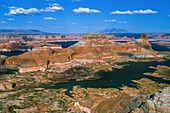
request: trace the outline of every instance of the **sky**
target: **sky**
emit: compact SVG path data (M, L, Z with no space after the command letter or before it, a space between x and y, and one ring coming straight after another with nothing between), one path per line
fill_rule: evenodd
M170 0L0 0L0 29L35 29L47 32L56 33L91 33L103 30L104 29L111 28L124 29L130 32L137 33L170 33Z

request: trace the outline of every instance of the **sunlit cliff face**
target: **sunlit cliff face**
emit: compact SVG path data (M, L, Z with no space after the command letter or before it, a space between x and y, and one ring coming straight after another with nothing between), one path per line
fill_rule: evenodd
M52 66L54 67L58 65L63 63L63 66L68 62L74 61L79 62L86 62L87 60L94 61L105 61L109 59L115 60L122 59L128 59L132 57L134 58L137 57L141 57L145 58L150 57L155 57L156 53L152 50L151 46L148 40L147 35L142 35L140 39L138 39L134 42L127 43L123 44L121 44L108 40L105 35L101 34L87 34L79 42L72 46L64 49L60 48L53 48L53 45L48 45L40 47L37 48L39 49L33 49L33 51L28 52L18 56L12 57L10 57L6 59L4 64L6 67L10 67L22 69L27 70L26 68L28 68L30 72L32 67L33 70L37 69L46 68Z

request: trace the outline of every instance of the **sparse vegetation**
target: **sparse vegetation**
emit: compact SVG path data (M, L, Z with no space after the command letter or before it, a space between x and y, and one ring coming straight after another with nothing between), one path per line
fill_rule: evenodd
M162 76L169 76L170 78L170 67L166 66L158 66L157 68L159 69L155 72Z

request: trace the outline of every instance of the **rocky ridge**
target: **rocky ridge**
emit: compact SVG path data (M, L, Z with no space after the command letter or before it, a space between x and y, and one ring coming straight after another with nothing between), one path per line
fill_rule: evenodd
M75 86L71 92L72 95L75 101L74 107L69 107L73 110L74 109L84 111L88 113L87 111L89 111L92 113L98 113L109 112L118 113L116 112L123 113L168 113L170 109L169 108L170 104L169 99L170 94L169 96L170 87L166 87L163 89L159 87L154 85L155 83L152 81L146 79L142 79L141 87L138 89L125 86L119 89L109 88L98 88L100 89L92 88L82 88L78 86ZM164 84L160 84L161 87ZM147 89L144 89L146 85ZM145 91L149 93L144 93Z
M132 105L133 106L135 107L137 105L138 107L130 111L130 113L137 113L135 112L144 113L169 113L170 111L170 87L166 87L168 88L165 88L161 91L155 93L151 95L149 95L145 97L137 97Z
M142 35L140 39L126 44L121 44L113 42L107 39L105 35L98 34L94 34L92 35L91 34L84 36L83 39L76 44L68 48L63 49L61 48L52 48L47 45L46 47L42 47L38 49L35 49L29 52L27 52L21 55L17 56L10 57L5 60L4 64L0 64L4 66L2 67L18 69L20 73L28 72L37 71L39 70L44 71L49 68L51 69L56 67L63 68L61 69L66 70L68 69L63 69L64 68L72 67L72 64L76 65L80 65L86 63L100 62L104 62L108 60L123 61L131 59L142 58L140 59L153 58L157 58L164 57L159 54L151 49L151 46L148 40L147 35ZM65 66L68 65L70 66Z

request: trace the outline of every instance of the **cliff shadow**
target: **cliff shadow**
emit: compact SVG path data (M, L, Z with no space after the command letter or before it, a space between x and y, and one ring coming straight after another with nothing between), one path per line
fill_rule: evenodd
M18 71L17 70L7 69L1 69L0 67L0 76L3 75L14 74Z

